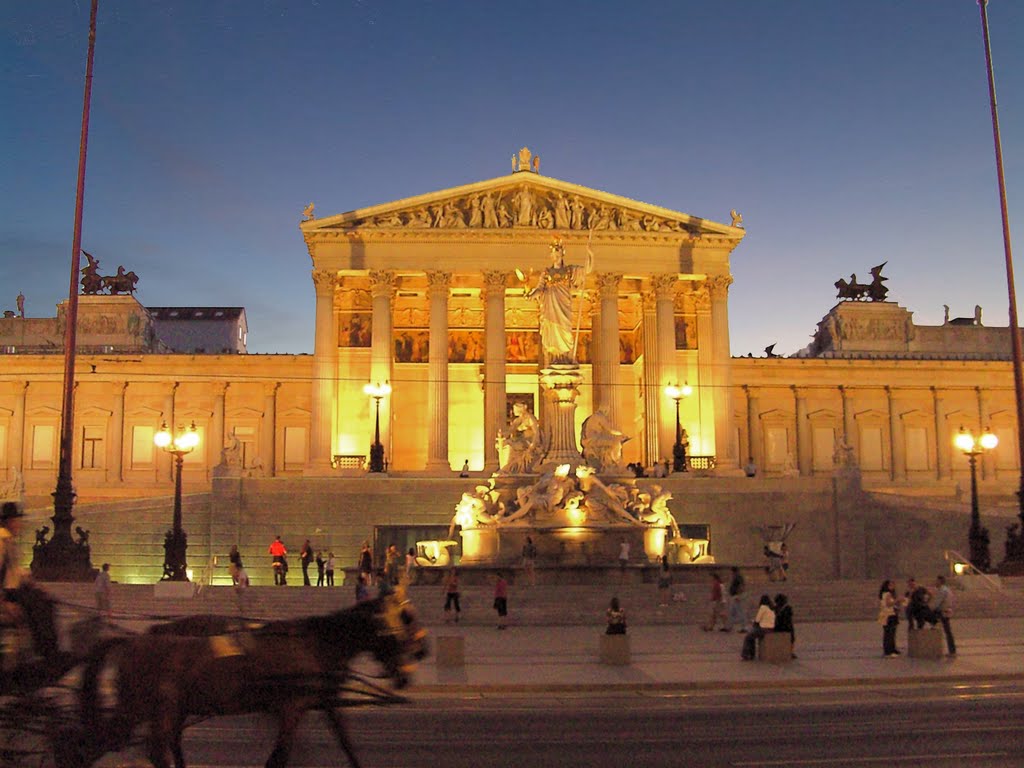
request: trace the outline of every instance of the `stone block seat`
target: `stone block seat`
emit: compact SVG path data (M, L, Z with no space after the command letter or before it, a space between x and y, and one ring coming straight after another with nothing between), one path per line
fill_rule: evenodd
M944 633L940 628L927 625L920 630L911 627L909 631L908 654L910 658L933 659L941 659L944 655Z
M599 663L616 666L628 666L631 662L630 640L628 635L616 635L600 634L599 639Z
M775 664L782 664L789 663L792 659L792 644L790 634L786 632L767 632L758 642L757 660Z
M439 635L436 639L436 666L441 667L463 667L465 663L465 638L460 635Z

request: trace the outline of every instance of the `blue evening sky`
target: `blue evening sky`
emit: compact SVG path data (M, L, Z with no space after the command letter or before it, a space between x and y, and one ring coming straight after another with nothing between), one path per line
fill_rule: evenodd
M960 317L982 304L986 325L1007 324L1007 296L982 36L976 0L670 0L521 2L394 0L100 0L82 245L112 274L120 263L140 274L139 298L146 305L245 305L252 352L311 352L314 298L308 256L297 226L303 206L314 200L318 217L507 174L511 154L524 144L539 153L546 174L728 224L730 207L742 212L748 235L732 258L731 338L733 355L756 354L773 341L784 355L800 350L835 299L834 281L888 260L890 298L913 311L918 324L941 324L943 303ZM0 13L0 309L12 309L20 289L29 316L50 316L67 293L89 9L89 0L6 0ZM989 4L1012 227L1024 232L1024 2L993 0Z

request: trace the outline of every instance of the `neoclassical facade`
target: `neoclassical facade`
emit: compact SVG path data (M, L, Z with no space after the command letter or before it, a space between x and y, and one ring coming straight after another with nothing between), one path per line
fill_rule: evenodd
M715 457L719 474L738 474L750 456L764 475L829 476L840 453L858 464L866 482L928 484L965 476L965 460L951 445L957 429L992 428L1001 445L981 462L984 479L1011 481L1018 470L1013 386L1006 330L953 322L933 327L915 326L910 313L892 302L841 302L821 321L815 342L802 357L731 358L729 339L730 257L747 234L737 213L725 225L544 176L528 153L520 153L510 175L336 215L316 217L311 204L299 227L312 263L315 334L313 355L172 354L148 344L152 317L132 296L82 297L76 391L75 480L80 492L165 493L172 479L170 458L152 446L159 425L197 425L202 447L187 458L186 487L209 487L219 465L264 478L359 474L374 437L378 403L364 393L365 384L388 382L392 392L379 401L379 421L388 474L445 476L468 464L475 471L498 469L497 442L515 402L523 402L545 424L547 407L537 387L542 362L537 306L528 295L549 262L552 240L563 242L566 263L594 265L573 296L574 342L582 376L575 425L600 407L628 437L622 459L648 466L672 457L677 405L665 395L666 384L689 385L693 394L679 402L680 425L689 435L691 455ZM30 494L45 500L56 477L63 367L58 345L46 341L42 321L5 316L0 338L23 338L30 323L38 342L28 354L9 344L0 355L0 484L23 482Z

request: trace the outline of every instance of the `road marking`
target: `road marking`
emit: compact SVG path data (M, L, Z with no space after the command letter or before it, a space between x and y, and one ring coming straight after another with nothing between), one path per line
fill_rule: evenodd
M904 756L853 757L837 758L803 759L791 759L775 761L732 762L732 766L752 768L759 766L829 765L842 764L846 765L876 763L894 764L899 763L920 763L925 760L950 759L961 760L1000 757L1008 757L1009 753L1005 752L988 752L984 753L966 753L920 754Z

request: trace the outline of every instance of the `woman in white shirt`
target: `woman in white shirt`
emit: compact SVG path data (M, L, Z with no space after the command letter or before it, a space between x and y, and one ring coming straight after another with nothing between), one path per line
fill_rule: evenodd
M751 629L745 636L741 656L742 660L751 660L755 658L756 642L768 632L774 631L775 621L775 614L771 599L767 594L763 594Z

